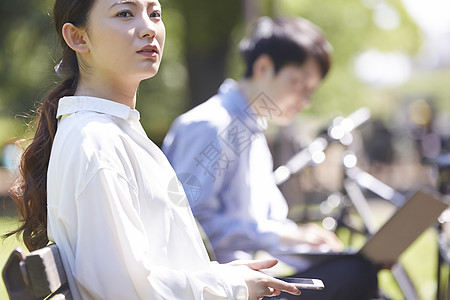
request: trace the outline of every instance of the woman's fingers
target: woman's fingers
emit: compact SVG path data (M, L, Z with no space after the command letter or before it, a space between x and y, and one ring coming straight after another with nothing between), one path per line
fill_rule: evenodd
M260 299L262 297L267 296L269 297L279 295L283 291L296 295L300 295L300 290L293 285L279 279L272 277L261 272L259 270L272 267L278 262L276 259L269 259L265 260L245 261L235 261L230 263L230 265L234 266L240 273L247 284L250 300Z
M298 295L302 294L301 293L299 289L298 289L293 285L278 279L271 277L270 276L271 279L269 284L272 291L273 292L277 291L278 292L285 291L291 294Z
M227 263L228 265L237 266L246 266L251 269L256 271L270 268L274 266L278 263L278 260L273 258L274 259L254 260L237 260Z
M251 269L255 270L259 270L266 269L270 268L274 266L278 263L278 260L276 259L266 259L264 260L258 260L248 261L246 265Z
M257 299L261 299L264 297L270 297L277 296L281 294L281 290L295 295L299 295L302 293L294 286L289 284L285 285L285 282L281 281L281 285L277 285L282 289L278 289L273 286L278 284L271 281L266 283L267 285L262 288L258 293L257 291ZM280 280L274 279L278 282Z

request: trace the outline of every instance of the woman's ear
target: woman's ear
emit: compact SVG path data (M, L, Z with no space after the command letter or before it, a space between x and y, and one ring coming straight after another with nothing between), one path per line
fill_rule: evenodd
M87 42L86 44L85 35L85 30L77 27L71 23L65 23L62 28L62 34L64 39L68 46L76 52L82 53L86 53L89 52L89 48Z
M275 72L274 71L274 64L272 59L266 54L261 54L256 60L253 64L253 77L256 79L260 78L258 79L266 78L269 76L273 76Z

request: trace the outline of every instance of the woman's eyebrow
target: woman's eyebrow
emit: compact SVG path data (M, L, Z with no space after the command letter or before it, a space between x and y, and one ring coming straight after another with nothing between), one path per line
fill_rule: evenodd
M157 6L162 7L161 3L160 3L157 1L152 1L154 2L150 2L149 5L153 6Z
M119 5L125 4L129 4L137 6L137 4L132 0L122 0L113 4L111 7L112 8ZM148 5L155 6L161 6L161 4L157 1L152 1L154 2L149 2Z
M112 4L110 8L112 8L119 5L126 4L137 5L134 1L130 0L123 0L119 1L113 4L113 6Z

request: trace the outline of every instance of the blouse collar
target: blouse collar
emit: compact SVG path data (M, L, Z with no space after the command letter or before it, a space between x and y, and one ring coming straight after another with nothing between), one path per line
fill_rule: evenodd
M110 100L95 97L87 96L65 96L59 100L58 108L57 113L57 119L70 114L82 111L91 111L110 115L126 120L133 120L137 121L140 119L140 115L138 111L129 107L129 106Z

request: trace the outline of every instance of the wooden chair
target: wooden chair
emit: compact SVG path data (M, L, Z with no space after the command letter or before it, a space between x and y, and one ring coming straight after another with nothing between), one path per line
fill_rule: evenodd
M11 254L3 269L2 275L9 296L11 300L35 300L39 299L64 300L73 300L69 288L66 275L63 267L59 251L55 243L42 248L27 254L19 247L14 250Z

